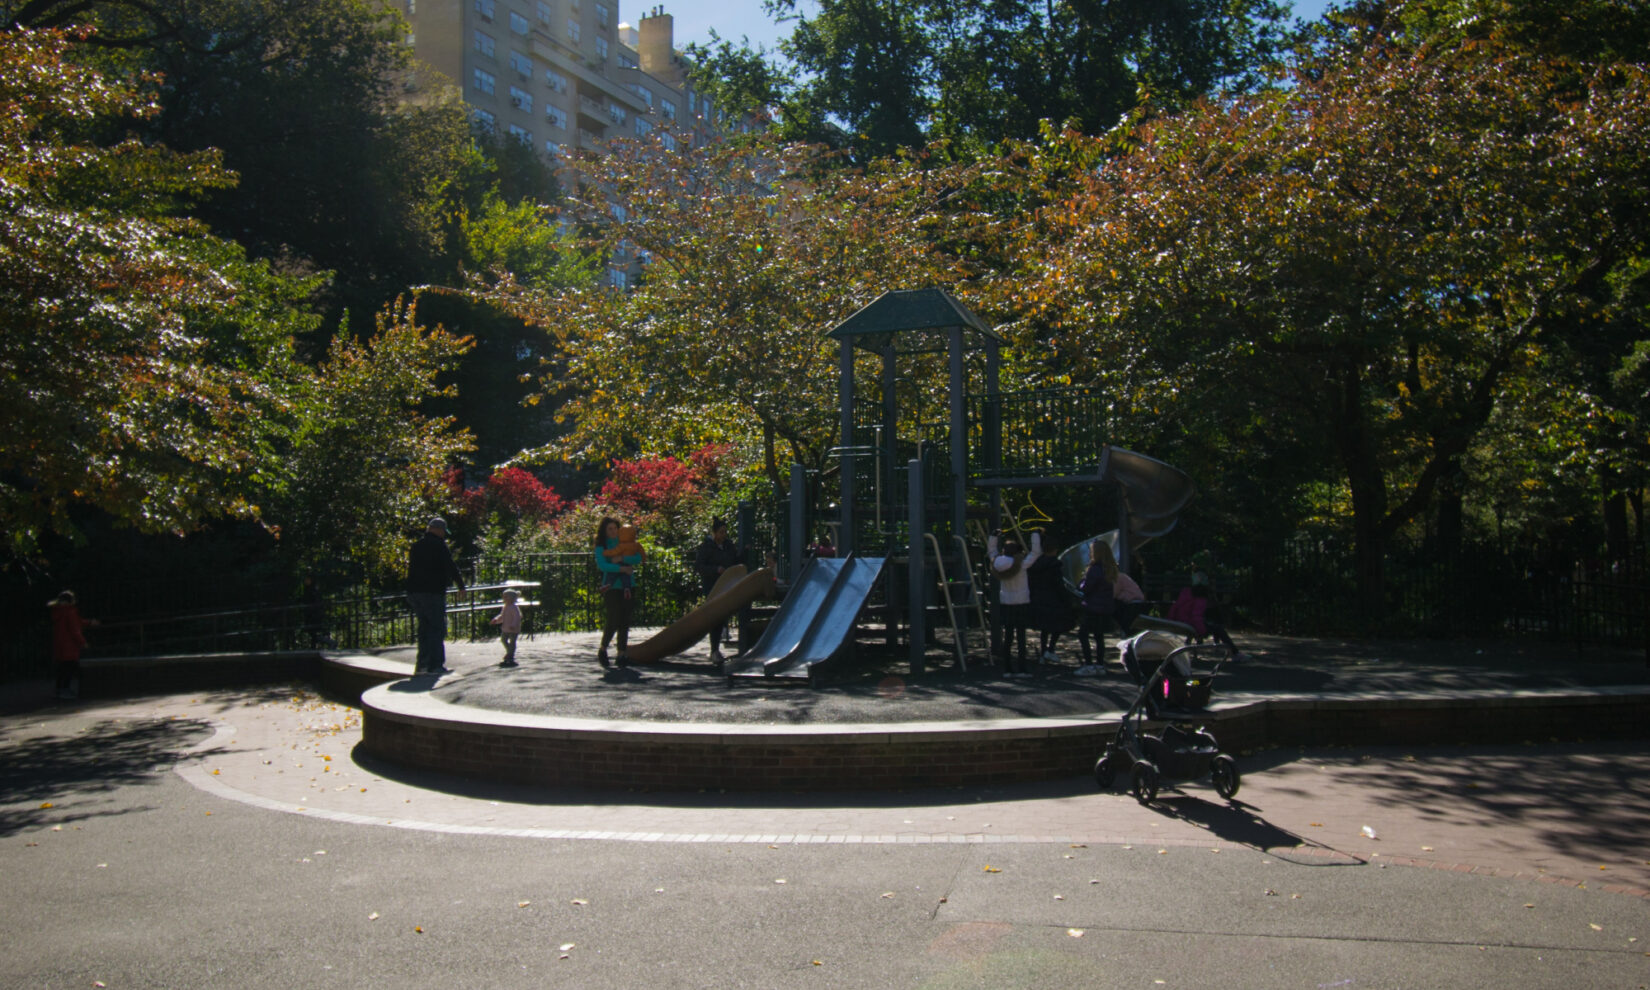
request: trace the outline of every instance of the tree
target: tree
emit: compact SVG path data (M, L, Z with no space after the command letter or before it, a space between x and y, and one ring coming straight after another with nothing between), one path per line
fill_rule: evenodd
M452 460L472 448L471 438L449 417L427 417L418 411L424 402L446 391L437 380L471 344L467 339L418 325L415 307L398 302L377 315L377 333L363 344L337 335L316 375L294 397L287 442L278 449L267 494L267 518L278 527L283 545L297 567L308 572L349 562L357 572L376 580L401 573L408 534L433 510L450 503L446 471Z
M837 117L855 132L866 158L919 147L932 137L944 137L963 147L984 150L1003 138L1033 138L1041 121L1073 124L1087 133L1102 133L1146 97L1160 110L1171 109L1218 89L1252 90L1279 66L1292 37L1283 25L1287 8L1273 0L1199 0L1168 5L1146 0L1053 4L1023 0L997 0L984 4L942 0L820 0L809 15L796 0L766 0L769 15L796 21L796 28L779 46L805 77L785 103L785 115L819 123Z
M157 111L141 123L143 138L185 152L214 149L241 180L196 202L193 214L258 257L277 259L287 267L332 271L329 328L346 309L355 313L363 333L371 330L373 312L407 286L444 277L453 269L453 185L471 141L464 105L455 100L404 101L402 85L414 73L404 21L381 0L241 0L229 4L192 0L0 0L0 10L14 22L29 27L89 24L97 29L76 57L115 75L158 74Z
M785 460L820 468L837 438L837 344L822 335L831 326L887 289L936 285L954 287L980 268L956 249L972 235L961 224L986 224L991 218L944 206L966 182L966 168L927 172L899 162L864 173L821 171L818 150L773 142L712 142L690 149L682 139L674 152L655 140L613 144L607 156L581 163L581 197L570 204L602 250L621 265L634 258L641 266L640 283L627 293L604 286L538 293L507 280L484 296L549 333L566 364L543 383L572 427L567 437L542 452L589 460L696 449L716 442L756 453L776 491L784 487Z
M87 505L150 532L188 529L206 517L256 514L253 498L267 418L282 406L282 383L294 373L288 333L306 325L288 304L313 288L246 261L237 247L211 237L199 223L172 215L177 204L234 182L213 153L181 155L130 138L105 147L84 137L109 120L131 120L155 111L136 89L74 64L67 56L70 38L49 31L0 34L0 103L13 109L0 118L0 409L9 428L0 453L0 512L13 552L27 550L47 531L71 532L70 507Z
M1546 394L1597 407L1598 397L1543 389L1559 355L1614 327L1613 352L1624 352L1619 332L1642 325L1650 217L1644 207L1650 83L1640 65L1551 59L1491 37L1469 47L1372 43L1313 67L1291 90L1197 108L1138 128L1135 150L1090 173L1065 171L1073 190L1025 232L1028 264L1039 276L1011 295L1027 333L1041 332L1080 378L1105 383L1135 418L1165 417L1186 436L1248 436L1331 451L1348 499L1365 605L1377 611L1383 602L1382 562L1389 542L1459 476L1488 425ZM1244 470L1257 447L1247 443L1226 455L1224 468Z

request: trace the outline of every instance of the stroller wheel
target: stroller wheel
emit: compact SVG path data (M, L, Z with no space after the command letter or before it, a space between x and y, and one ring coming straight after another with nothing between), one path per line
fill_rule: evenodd
M1153 763L1143 760L1135 764L1132 780L1132 790L1138 802L1142 804L1148 804L1156 799L1159 783L1159 772Z
M1229 755L1222 753L1213 758L1211 768L1211 777L1214 788L1222 799L1230 800L1240 789L1240 774L1235 760Z
M1116 764L1109 755L1100 758L1094 766L1093 773L1097 786L1103 790L1109 790L1114 784L1117 771Z

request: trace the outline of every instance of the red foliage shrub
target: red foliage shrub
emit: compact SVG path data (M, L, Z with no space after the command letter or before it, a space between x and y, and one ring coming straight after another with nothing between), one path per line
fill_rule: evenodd
M524 469L509 467L495 472L487 481L485 495L487 502L498 509L528 519L547 520L561 513L567 506L567 501Z

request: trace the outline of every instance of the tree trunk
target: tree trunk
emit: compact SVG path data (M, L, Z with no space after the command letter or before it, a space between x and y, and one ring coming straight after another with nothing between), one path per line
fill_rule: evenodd
M1351 493L1354 525L1355 575L1360 625L1368 627L1381 622L1385 613L1384 563L1387 541L1385 527L1387 504L1385 481L1369 432L1362 400L1362 376L1355 361L1347 361L1341 367L1335 383L1334 436Z
M1459 554L1464 534L1463 492L1465 485L1464 473L1459 458L1451 458L1449 468L1439 483L1435 535L1433 550L1434 555L1447 559L1455 559Z
M1606 559L1613 561L1623 560L1631 555L1631 541L1627 510L1627 499L1620 490L1613 491L1616 479L1613 472L1601 472L1600 483L1607 490L1601 506L1605 531Z

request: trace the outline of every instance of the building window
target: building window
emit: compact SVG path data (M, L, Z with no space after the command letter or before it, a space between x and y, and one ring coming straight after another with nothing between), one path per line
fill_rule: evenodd
M536 5L536 13L537 19L541 25L548 27L551 25L553 14L552 8L549 3L539 0Z
M534 139L531 131L514 124L508 126L508 132L510 136L525 145L531 146Z
M635 132L637 136L644 136L650 132L651 128L651 124L645 119L641 117L637 117L634 122L635 126Z
M608 57L609 51L608 40L604 37L598 36L595 40L595 45L598 58L604 60Z
M533 110L533 98L531 94L515 86L510 86L510 100L513 107L529 113Z
M553 105L547 105L545 109L545 116L548 123L554 128L565 130L568 124L568 117L566 111Z
M527 18L520 14L515 12L510 12L510 25L512 32L518 35L526 36L530 30L530 26Z
M417 9L416 0L406 0L405 5L406 14L410 17L415 17L417 13Z
M595 6L596 18L598 25L604 28L609 26L609 9L606 3L597 3Z
M617 62L621 68L630 69L635 69L639 67L637 62L627 54L622 47L617 57Z
M662 117L667 120L674 121L676 118L676 104L671 100L665 99L661 99L659 109Z
M473 110L473 117L476 124L482 129L490 133L496 128L496 119L495 115L485 110L477 108Z
M626 114L625 109L613 102L609 102L608 107L608 114L612 122L622 124L626 119Z
M545 75L545 82L552 91L559 93L566 93L568 89L568 81L565 76L552 69L547 69Z
M612 287L622 290L627 289L629 280L626 272L617 268L608 269L609 281Z
M697 113L698 99L697 93L690 91L688 94L688 111L691 116Z
M707 99L702 102L702 114L705 119L709 121L714 119L714 110L711 101Z
M635 86L634 90L646 106L650 108L654 107L654 98L652 92L643 86Z
M664 148L668 151L674 152L677 147L676 139L668 130L661 133L661 142Z
M486 58L491 59L495 57L495 39L490 35L477 29L473 35L473 48L480 55Z
M526 55L512 50L509 56L509 64L521 77L530 79L532 75L532 62Z
M490 95L495 92L496 76L476 67L473 71L473 86L479 92Z
M562 153L561 145L557 141L547 140L544 143L545 153L552 157L559 157Z
M580 41L580 34L581 28L579 23L576 19L569 18L566 25L567 31L567 38L576 44Z
M483 21L492 22L495 16L495 0L474 0L474 7L476 12Z

